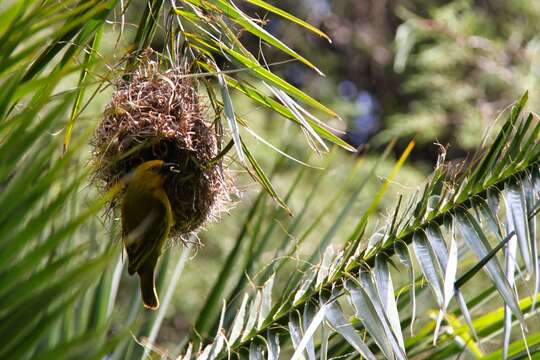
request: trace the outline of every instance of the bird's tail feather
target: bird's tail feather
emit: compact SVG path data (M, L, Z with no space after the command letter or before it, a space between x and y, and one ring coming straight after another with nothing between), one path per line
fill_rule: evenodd
M156 291L155 287L154 266L150 269L143 268L139 269L138 274L140 278L140 284L142 300L145 307L152 310L156 310L159 306L159 300Z

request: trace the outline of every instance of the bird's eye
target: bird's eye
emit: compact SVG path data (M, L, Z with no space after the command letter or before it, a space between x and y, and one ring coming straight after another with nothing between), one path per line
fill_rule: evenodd
M172 163L165 163L163 167L163 170L167 173L173 173L177 174L181 172L179 167L178 164Z

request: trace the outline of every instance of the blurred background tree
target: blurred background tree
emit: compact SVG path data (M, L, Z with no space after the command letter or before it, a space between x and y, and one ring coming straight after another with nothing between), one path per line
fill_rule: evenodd
M372 143L379 145L395 137L414 137L420 142L412 156L432 164L436 159L436 151L433 142L452 143L448 157L460 157L480 146L483 135L504 108L527 89L531 92L531 108L536 111L539 105L537 101L539 49L540 3L527 1L391 1L344 1L281 1L280 5L322 29L333 39L331 45L320 38L299 32L274 16L265 14L251 7L253 14L266 22L273 33L306 54L324 69L326 76L322 79L296 63L281 71L285 77L333 105L346 120L346 139L358 147L373 139ZM274 61L279 54L262 46L267 61ZM256 52L260 44L253 38L251 50Z

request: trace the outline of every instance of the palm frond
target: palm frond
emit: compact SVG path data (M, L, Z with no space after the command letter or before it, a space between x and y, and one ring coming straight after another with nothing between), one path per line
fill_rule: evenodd
M504 323L505 335L501 340L507 355L522 352L524 343L509 344L509 332L516 328L526 336L527 321L534 313L538 275L536 244L536 215L540 206L539 195L539 164L538 119L532 115L518 118L528 98L526 93L513 107L501 131L484 154L476 159L476 165L464 168L463 172L452 177L442 159L415 204L405 209L397 209L386 228L377 232L369 241L361 234L361 241L350 241L341 252L329 247L319 264L313 266L284 294L274 303L268 285L244 299L232 327L221 321L214 329L219 346L212 341L202 349L213 348L212 352L201 350L202 358L220 358L230 353L257 358L274 354L277 336L281 353L288 344L292 344L294 358L314 358L316 352L324 351L322 357L357 353L366 358L374 358L378 353L388 358L404 359L423 343L422 351L432 351L434 356L442 357L464 351L486 355L482 343L502 328L493 324L497 321ZM416 336L405 341L402 329L412 323L413 317L405 319L403 310L409 301L414 315L416 305L414 300L424 289L414 275L410 252L414 253L437 308L432 318ZM489 296L499 298L504 306L493 312L501 315L497 318L488 314L489 322L474 317L470 312L478 306L478 298L467 299L462 290L478 276L480 270L484 270L491 284ZM401 268L392 261L395 254L409 271L409 287L412 291L406 300L396 300L396 290L389 267ZM512 241L516 243L516 252L505 252L506 270L501 265L502 250ZM349 320L342 302L348 299L354 310L353 321ZM474 256L478 263L467 270L459 265ZM438 346L429 350L426 342L437 342ZM519 294L524 291L532 296L520 300ZM534 352L536 342L534 335L530 339ZM274 343L273 350L261 344ZM223 339L226 333L231 335L230 342ZM323 335L329 332L340 336Z

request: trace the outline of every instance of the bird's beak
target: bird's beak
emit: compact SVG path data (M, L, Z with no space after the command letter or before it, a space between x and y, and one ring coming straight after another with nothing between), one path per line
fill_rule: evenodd
M180 170L178 164L174 163L164 163L163 166L163 172L166 173L180 173Z

